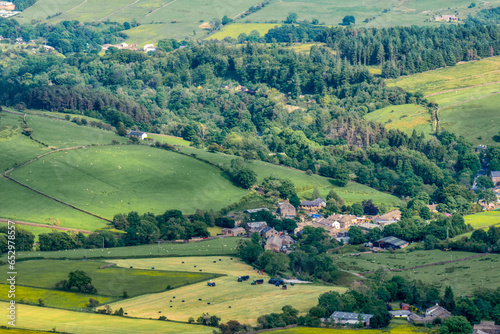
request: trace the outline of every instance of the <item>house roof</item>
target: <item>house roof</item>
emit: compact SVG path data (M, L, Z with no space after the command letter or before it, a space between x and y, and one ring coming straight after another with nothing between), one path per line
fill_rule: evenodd
M379 221L398 221L401 217L401 211L399 210L394 210L385 214L375 218L374 220Z
M382 242L380 241L396 246L402 246L406 244L408 244L408 242L401 239L397 238L393 236L389 236L381 239L377 240L377 242Z
M311 201L302 201L301 204L303 206L318 206L323 203L327 203L321 198L316 198L315 200Z
M252 229L261 229L266 227L267 225L268 224L264 221L260 221L262 222L255 222L247 223L248 227Z
M451 316L451 314L449 311L442 307L436 304L435 306L431 307L426 310L426 314L433 315L431 316L439 317L443 318L443 316Z
M261 230L261 233L266 233L274 228L271 228L273 227L267 226Z
M265 208L257 208L253 209L249 209L244 211L244 212L249 213L254 213L264 210L269 211L269 209Z
M129 135L134 136L141 136L145 134L144 132L138 131L131 131L129 134Z
M491 177L500 177L500 171L491 171Z
M389 313L393 316L407 316L412 314L412 312L407 310L398 310L394 311L389 311Z
M342 320L358 320L358 317L359 313L355 313L343 312L336 311L329 317L332 318ZM368 322L373 315L369 314L361 314L361 315L363 322Z

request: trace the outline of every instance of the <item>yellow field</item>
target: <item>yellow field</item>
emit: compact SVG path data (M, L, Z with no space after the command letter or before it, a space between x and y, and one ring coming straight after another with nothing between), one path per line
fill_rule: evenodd
M147 318L157 318L160 312L169 319L173 320L186 321L191 317L195 318L205 313L221 317L223 322L230 320L237 320L243 323L256 324L257 318L261 315L273 312L279 312L283 306L288 304L293 306L301 312L305 312L317 303L319 295L325 292L333 290L341 292L347 291L342 287L332 287L313 285L302 285L288 286L287 291L267 283L268 276L259 274L249 266L236 258L224 257L183 257L181 258L142 259L112 260L119 266L139 268L148 268L152 266L160 270L166 270L199 271L226 274L227 276L215 279L216 287L208 287L206 282L199 283L156 294L145 295L110 304L113 309L122 307L129 316ZM237 283L237 276L250 275L250 280L245 282ZM266 282L261 285L251 285L252 280L263 278Z
M281 26L281 24L276 24L258 23L260 24L251 23L247 24L243 23L233 23L235 24L230 24L224 27L219 31L214 34L204 38L208 40L213 39L223 40L225 37L229 37L237 39L240 34L244 33L248 35L254 30L258 31L260 34L260 36L264 36L270 29L276 26Z
M217 226L213 226L215 227L208 227L207 229L211 236L215 236L219 234L222 234L222 228Z
M500 211L489 211L487 212L483 212L471 215L464 216L465 222L467 224L469 224L476 229L482 228L494 225L500 225Z
M49 331L54 329L59 332L79 334L93 334L97 333L102 334L108 333L113 334L117 333L124 334L141 334L147 332L148 334L159 333L192 333L207 334L212 333L213 328L202 326L176 323L156 320L136 319L91 313L75 312L20 304L16 304L16 327L21 328ZM5 315L8 306L8 302L0 302L0 307ZM1 325L7 325L7 317L3 315Z

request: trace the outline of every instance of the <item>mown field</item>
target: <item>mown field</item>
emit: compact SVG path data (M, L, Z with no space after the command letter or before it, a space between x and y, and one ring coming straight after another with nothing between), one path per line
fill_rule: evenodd
M389 106L364 115L364 118L370 121L373 121L384 124L387 129L398 129L410 135L415 130L419 133L423 132L425 136L430 136L433 132L431 116L428 110L422 106L418 105L408 104L404 105Z
M63 251L57 251L43 252L39 251L23 252L16 252L16 259L31 258L59 259L63 258L72 259L86 259L125 258L133 258L153 256L169 257L190 256L232 255L236 254L236 247L241 238L234 238L220 238L189 243L169 243L161 244L159 248L158 245L147 245L135 246L98 249L79 249ZM3 254L0 258L6 260L6 254Z
M178 137L171 136L158 134L147 133L148 138L150 138L161 143L165 143L167 144L179 146L190 146L190 142Z
M440 128L463 136L475 144L495 145L500 141L498 127L500 123L500 117L497 110L500 100L500 73L498 69L500 65L500 57L494 57L472 62L463 63L459 65L385 81L388 86L399 86L411 92L422 92L428 100L437 103L439 108Z
M165 271L164 270L173 270L164 267L163 271L156 268L154 270L150 267L141 267L145 269L120 268L116 266L100 269L100 267L109 263L101 261L44 260L43 260L31 260L16 263L16 268L18 272L23 274L17 276L16 284L21 285L45 289L53 289L56 283L64 279L68 279L69 272L77 270L82 270L88 274L92 279L92 284L97 290L97 300L100 296L113 297L122 297L124 290L132 297L148 293L161 292L166 290L168 285L172 288L206 280L216 277L213 274L196 271L197 272ZM6 273L8 270L7 265L0 266ZM32 294L36 292L31 291Z
M266 283L269 277L265 275L259 275L256 270L236 258L218 257L196 257L153 259L129 259L113 261L120 266L127 267L131 265L135 268L146 268L152 266L159 269L191 271L196 272L200 269L207 272L219 273L227 275L212 280L216 283L216 287L208 287L206 281L170 291L152 295L147 295L116 302L111 304L112 309L122 307L131 316L149 318L158 316L159 312L173 320L187 321L191 317L195 318L206 312L221 317L223 321L234 320L255 325L258 316L272 312L279 312L284 305L292 305L301 312L305 312L311 307L317 304L317 300L320 294L329 291L334 290L342 292L347 290L342 287L322 286L310 284L290 286L285 290ZM249 275L251 280L244 282L237 282L237 278L242 275ZM264 285L251 285L252 280L265 279Z
M367 329L351 329L347 328L339 329L315 328L301 327L296 327L288 329L282 330L278 330L267 332L273 334L375 334L384 333L399 334L422 333L438 333L438 331L434 330L424 327L419 327L409 324L406 320L402 319L393 319L390 324L387 328L383 330Z
M296 186L299 197L309 199L315 187L318 187L321 196L325 197L332 188L349 204L356 202L360 202L365 199L371 199L376 203L384 203L395 206L400 203L399 199L391 195L381 192L367 186L351 182L345 187L337 187L332 184L329 179L318 175L308 175L301 171L260 161L254 160L247 165L257 174L257 178L260 183L265 178L274 175L283 178L290 179ZM225 168L229 168L231 161L236 157L220 153L211 153L205 150L188 147L179 149L186 154L194 154L198 157Z
M61 332L80 334L108 333L113 334L117 333L130 334L143 334L146 329L148 333L160 333L175 334L179 333L208 334L212 333L213 328L209 327L164 321L141 319L133 319L124 317L110 316L91 313L86 313L47 308L43 308L35 306L16 304L16 312L19 315L16 320L16 327L29 329L51 331L54 329ZM0 307L5 310L9 304L5 302L0 302Z
M398 272L393 271L385 273L387 278L394 276L401 276L413 280L413 279L420 280L425 283L431 284L443 292L446 286L452 286L455 295L463 295L472 293L476 288L483 287L497 287L500 283L500 273L498 270L498 262L500 262L500 255L496 254L490 254L481 257L452 263L433 266ZM379 268L397 269L413 267L425 264L461 259L475 255L477 253L461 252L446 252L438 250L430 251L416 251L412 252L400 251L393 254L389 253L363 254L357 258L349 255L339 256L334 256L336 263L343 268L360 273L364 271L373 271Z
M252 23L236 23L230 24L225 26L219 31L205 38L209 40L222 40L226 37L230 37L236 39L237 39L240 34L244 33L248 35L254 30L259 32L260 36L264 36L269 30L277 26L281 26L281 24L274 24L262 23L258 24Z
M12 177L38 190L81 208L110 219L117 213L131 211L161 213L168 209L178 209L186 213L193 213L197 209L212 209L217 210L230 204L242 197L248 192L233 185L221 175L221 171L212 166L189 157L168 151L142 146L125 146L96 147L53 153L12 172Z
M466 224L469 224L476 229L494 225L500 224L500 211L486 211L488 212L483 212L465 216L464 217Z

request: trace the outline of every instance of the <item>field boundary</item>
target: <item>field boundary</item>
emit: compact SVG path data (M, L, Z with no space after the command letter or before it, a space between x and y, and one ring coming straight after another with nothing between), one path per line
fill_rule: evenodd
M497 82L491 82L465 87L453 89L442 91L423 96L425 98L442 94L449 93L454 91L465 90L478 87L491 85L500 83L500 81L495 81ZM500 72L498 71L494 71L492 72L488 72L486 73Z
M0 223L8 223L8 221L14 222L15 224L20 225L39 227L43 228L60 230L65 231L80 232L84 234L90 234L94 233L92 231L74 228L65 227L50 225L38 223L28 222L11 219L8 219L0 218Z
M146 17L165 7L171 4L176 2L178 0L174 0L156 9L145 15L145 17Z
M108 18L130 7L134 5L141 0L137 0L132 3L115 11L108 15L96 21L98 22L102 22L103 20Z

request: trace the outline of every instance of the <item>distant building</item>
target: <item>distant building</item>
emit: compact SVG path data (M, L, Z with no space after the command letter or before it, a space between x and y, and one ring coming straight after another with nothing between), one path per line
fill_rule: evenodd
M223 235L228 237L237 236L241 236L246 234L246 230L244 228L240 227L237 227L233 228L226 228L222 229L222 233Z
M330 319L336 322L336 323L356 325L357 324L361 321L364 327L366 327L370 325L370 319L374 316L370 314L363 314L355 313L343 312L335 311L330 317Z
M288 247L296 243L296 241L287 234L283 234L282 236L281 234L282 245Z
M435 16L434 19L436 21L455 22L459 21L458 20L458 18L454 15L439 15L441 16Z
M333 227L334 226L339 226L336 228L341 229L347 229L352 226L357 224L358 220L356 216L355 215L351 215L333 214L323 221L329 223L331 223Z
M277 251L275 252L277 252L281 250L283 244L283 240L278 236L277 235L273 235L266 239L266 245L263 247L267 250Z
M132 136L133 136L138 138L142 140L145 140L143 139L147 138L147 134L145 132L137 131L132 131L128 134L130 138Z
M266 239L272 236L278 236L281 234L273 228L268 226L267 226L260 231L260 235L264 238Z
M436 318L441 318L439 319L443 320L451 316L451 313L442 307L437 304L436 305L426 310L425 316L419 316L415 314L410 314L407 318L410 323L424 324L428 324L433 323Z
M153 45L155 44L148 44L143 47L144 52L146 52L146 53L151 51L153 52L157 50L155 46Z
M474 325L473 330L473 334L499 334L500 332L500 325L495 325L495 321L482 321L478 324Z
M0 10L4 10L11 11L15 10L15 4L11 2L4 1L0 1Z
M260 233L263 229L267 227L267 223L264 221L260 221L262 222L257 222L247 223L246 228L249 234L250 235L252 235L254 233Z
M395 210L376 217L375 216L372 220L374 224L382 225L386 225L398 222L401 218L401 211L399 210Z
M500 182L500 171L491 171L490 174L490 178L492 182L496 185Z
M386 249L390 248L394 249L398 249L403 248L409 245L409 242L400 239L393 236L389 236L378 240L373 242L373 246L376 247Z
M410 314L411 316L412 312L408 310L397 310L395 311L389 311L392 317L397 318L407 318Z
M307 210L318 210L326 206L326 202L322 199L320 198L318 198L312 201L302 201L300 205L300 208Z
M269 209L265 208L256 208L254 209L249 209L244 211L245 213L249 213L249 214L258 212L264 210L269 211Z
M294 206L290 204L288 200L286 200L286 201L282 203L278 203L278 210L277 210L279 215L286 218L294 218L296 215L296 210Z
M359 226L362 229L366 231L369 231L375 228L377 228L381 229L382 227L382 226L375 224L367 222L366 222L359 224Z

